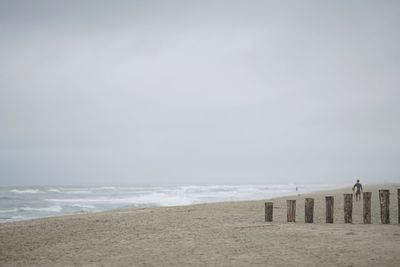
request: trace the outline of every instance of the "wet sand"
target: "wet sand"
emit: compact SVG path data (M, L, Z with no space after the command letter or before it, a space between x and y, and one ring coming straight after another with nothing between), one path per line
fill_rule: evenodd
M264 223L264 201L254 201L205 204L177 207L130 209L90 214L57 217L10 223L0 224L0 266L169 266L357 266L400 266L400 225L398 224L397 193L398 185L365 186L365 191L372 191L372 225L362 225L362 202L354 202L352 224L344 224L343 213L343 193L351 193L349 189L335 190L267 200L274 202L274 223ZM378 189L390 189L391 197L391 225L380 224L380 212L378 194ZM325 224L325 197L329 195L335 196L335 224ZM304 197L313 197L315 201L314 224L304 224ZM286 223L286 199L297 199L297 223Z

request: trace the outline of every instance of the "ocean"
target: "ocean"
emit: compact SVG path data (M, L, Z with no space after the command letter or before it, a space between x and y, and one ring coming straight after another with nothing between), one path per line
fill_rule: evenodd
M170 206L186 205L202 203L229 201L258 200L323 190L338 188L343 185L304 185L286 184L284 185L200 185L178 186L118 186L96 187L75 187L53 186L15 187L0 187L0 223L71 214L88 213L124 208L136 208Z

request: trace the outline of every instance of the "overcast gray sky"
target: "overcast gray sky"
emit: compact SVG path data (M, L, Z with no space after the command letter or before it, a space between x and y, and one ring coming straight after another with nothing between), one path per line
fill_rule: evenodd
M110 1L34 1L0 0L0 185L64 184L77 185L109 184L300 183L352 183L358 176L364 182L400 182L400 1Z

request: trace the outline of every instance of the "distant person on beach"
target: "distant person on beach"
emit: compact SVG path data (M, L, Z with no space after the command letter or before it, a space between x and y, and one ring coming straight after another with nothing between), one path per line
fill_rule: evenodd
M356 197L356 201L361 200L361 192L363 191L362 186L359 179L358 181L357 179L357 183L353 186L353 193L355 190Z

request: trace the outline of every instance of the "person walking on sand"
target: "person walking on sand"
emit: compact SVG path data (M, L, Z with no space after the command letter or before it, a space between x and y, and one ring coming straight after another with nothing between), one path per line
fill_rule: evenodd
M356 201L361 200L361 193L363 190L362 186L359 179L358 181L357 179L357 183L353 186L353 193L355 190Z

